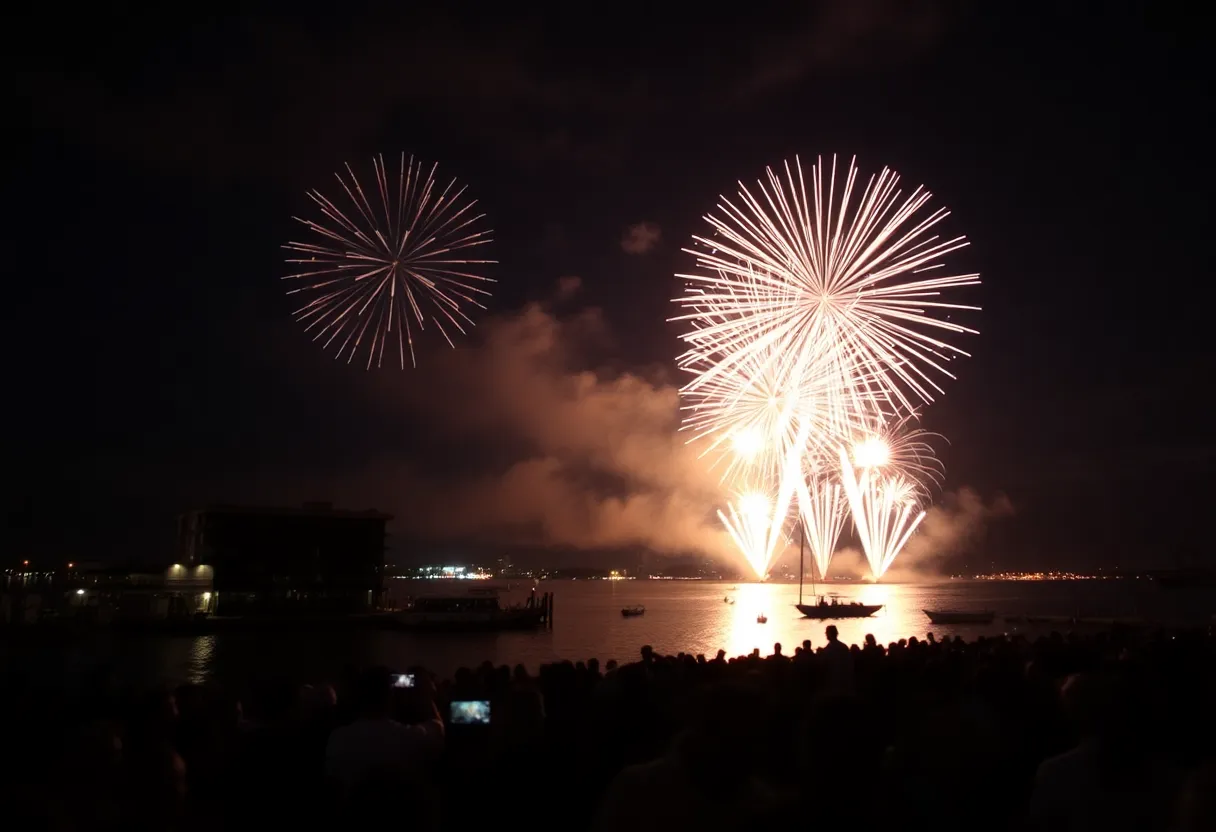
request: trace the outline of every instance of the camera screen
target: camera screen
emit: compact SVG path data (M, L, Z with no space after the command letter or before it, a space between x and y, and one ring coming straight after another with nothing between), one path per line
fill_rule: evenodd
M395 688L410 688L414 687L415 679L414 674L410 673L401 673L392 675L392 683Z
M450 711L451 723L455 725L488 725L490 721L490 702L486 700L467 700L465 701L452 701Z

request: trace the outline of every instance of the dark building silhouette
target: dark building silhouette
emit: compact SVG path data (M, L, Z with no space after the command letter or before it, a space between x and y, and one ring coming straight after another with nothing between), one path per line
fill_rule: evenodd
M180 560L184 566L208 565L213 567L217 615L277 613L356 612L372 609L380 603L384 589L384 557L387 523L392 516L375 511L343 511L327 503L309 503L300 508L268 508L219 505L186 513L179 518Z

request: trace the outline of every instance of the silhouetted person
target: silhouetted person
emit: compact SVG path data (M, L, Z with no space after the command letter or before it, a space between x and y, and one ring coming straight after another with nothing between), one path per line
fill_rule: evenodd
M821 650L827 666L827 687L830 692L844 694L853 693L853 658L848 647L839 640L838 631L836 625L828 625L825 630L827 644Z
M878 814L886 801L867 801L867 795L876 785L881 748L875 741L872 729L873 719L853 696L834 694L816 700L800 722L796 736L799 769L798 782L809 785L821 799L815 801L814 827L824 829L853 828L859 817L859 807L864 805L865 828L882 828L884 817ZM805 793L799 787L788 809L792 823L800 825L805 816Z
M361 708L359 716L350 724L333 730L328 743L325 763L326 773L337 785L342 794L349 794L355 787L368 780L379 782L416 780L425 774L431 762L443 748L444 725L422 678L415 690L425 704L416 724L405 725L392 718L394 691L389 670L375 667L361 678L358 694Z
M157 744L150 747L144 747L131 755L128 767L127 791L123 816L123 827L141 830L154 830L166 832L180 828L184 817L186 794L186 767L181 757L168 745Z
M1170 828L1171 803L1178 782L1138 741L1138 737L1128 723L1138 715L1109 678L1074 673L1061 688L1061 705L1077 730L1080 741L1073 749L1045 761L1038 767L1029 813L1030 828L1036 832L1079 829L1124 830L1166 830Z
M674 829L695 829L702 832L751 828L758 813L769 809L773 797L755 778L758 763L761 699L751 688L734 684L710 688L692 710L690 728L678 736L665 755L652 762L628 767L617 776L608 789L593 828L599 832L667 832Z

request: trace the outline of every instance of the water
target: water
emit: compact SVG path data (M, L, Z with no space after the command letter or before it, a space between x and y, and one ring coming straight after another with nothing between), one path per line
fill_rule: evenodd
M1143 618L1149 620L1206 625L1216 611L1216 594L1209 592L1166 592L1147 580L1082 582L951 582L936 584L832 585L841 600L884 605L871 619L818 622L801 618L793 607L798 597L797 584L740 584L693 581L552 581L540 586L556 595L554 630L543 632L445 635L371 631L340 632L326 636L271 633L168 637L118 637L103 632L69 643L25 643L20 638L0 647L7 662L20 663L44 678L74 677L103 662L114 667L120 677L136 682L218 681L239 686L254 678L282 674L305 682L335 678L347 663L362 666L381 664L399 668L419 664L443 675L488 659L496 664L525 664L531 668L556 659L634 660L645 643L662 652L713 653L720 648L734 656L759 648L765 654L779 641L789 653L806 638L822 646L826 624L835 623L846 643L859 643L870 633L881 643L928 633L964 637L1020 631L1034 636L1044 629L1005 625L1004 616L1037 615ZM932 626L922 609L995 610L999 616L992 626ZM391 591L398 597L439 590L434 583L396 582ZM647 607L644 617L622 618L620 608L638 603ZM761 612L769 618L764 625L755 620Z

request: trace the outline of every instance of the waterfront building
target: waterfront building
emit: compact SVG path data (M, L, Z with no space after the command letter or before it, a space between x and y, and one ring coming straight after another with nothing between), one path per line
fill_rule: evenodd
M329 503L309 503L297 508L277 508L219 505L188 512L179 518L179 562L185 572L203 565L212 568L217 615L251 614L344 613L372 610L380 604L384 591L384 555L389 515L374 510L354 511L336 509Z

